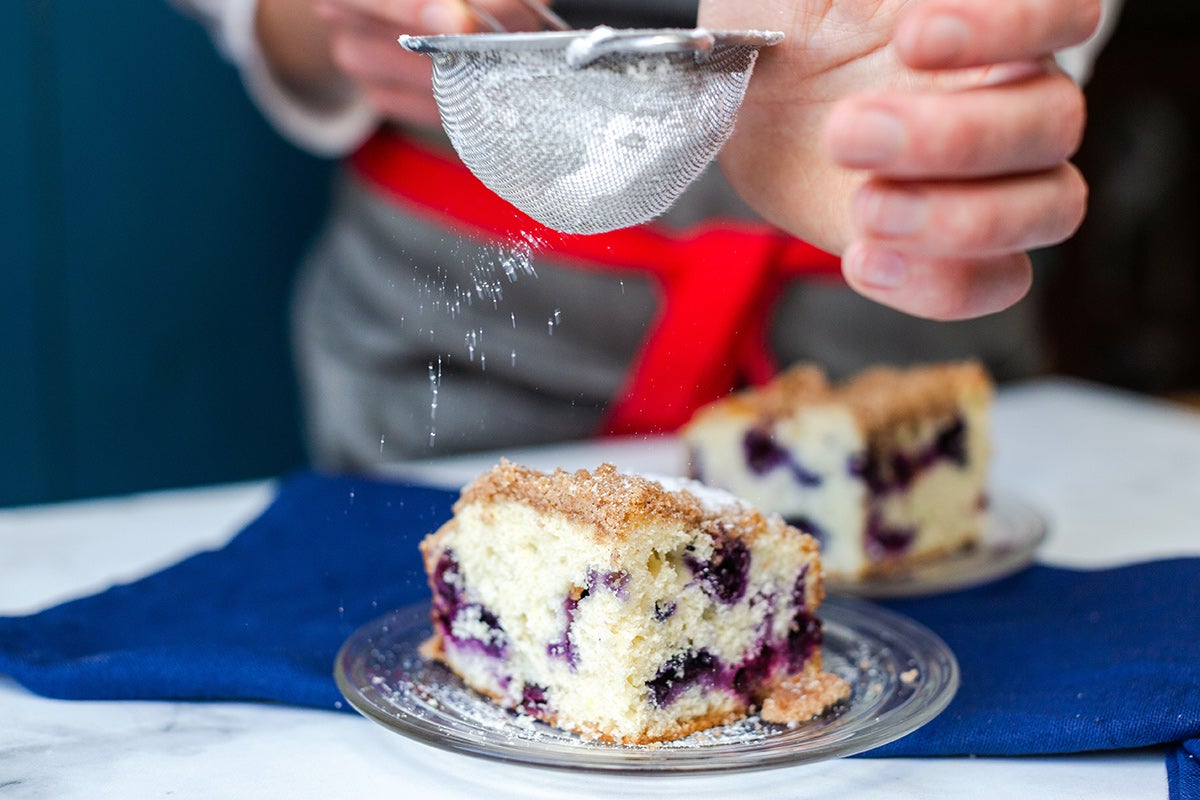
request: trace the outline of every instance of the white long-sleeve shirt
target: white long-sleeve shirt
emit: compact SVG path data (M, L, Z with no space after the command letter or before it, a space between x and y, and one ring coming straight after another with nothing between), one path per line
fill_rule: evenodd
M292 92L276 78L265 59L255 33L255 18L258 0L169 0L176 6L198 18L205 24L221 53L238 68L248 94L280 134L297 146L316 155L335 157L351 152L372 133L381 120L360 94L350 94L337 106L317 106Z

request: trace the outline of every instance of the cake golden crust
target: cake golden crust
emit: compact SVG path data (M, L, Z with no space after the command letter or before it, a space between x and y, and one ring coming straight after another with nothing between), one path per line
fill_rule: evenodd
M732 524L748 541L768 524L764 515L746 505L724 505L718 509L706 507L702 500L686 490L674 492L647 478L620 472L612 464L604 463L593 471L579 470L571 473L561 469L546 473L501 459L499 465L466 486L454 507L455 514L469 505L498 503L506 501L522 503L541 513L559 513L593 528L598 539L618 541L626 539L630 531L653 519L676 520L694 528L707 529L721 521Z
M680 739L697 732L719 726L731 724L745 717L749 709L743 709L727 712L720 712L708 714L678 723L654 735L624 736L611 730L603 729L593 729L580 732L584 735L601 741L625 745L651 745ZM546 720L555 725L556 721Z
M784 371L767 385L731 395L715 402L696 413L696 422L710 414L756 417L766 423L789 417L801 410L818 405L841 404L848 409L866 436L885 430L899 422L914 419L944 417L954 414L964 396L990 397L993 383L982 365L974 361L898 368L882 366L869 369L839 384L830 384L820 368L806 364L795 365Z
M798 364L781 373L768 384L732 394L713 403L697 412L697 418L712 410L719 410L721 414L741 415L759 417L771 420L790 416L798 404L807 405L831 402L835 399L832 387L821 369L812 365Z
M956 413L964 397L991 397L992 383L984 368L977 362L960 363L917 366L904 369L889 367L876 367L865 371L840 385L837 390L838 399L847 404L865 432L871 435L907 420L949 417Z

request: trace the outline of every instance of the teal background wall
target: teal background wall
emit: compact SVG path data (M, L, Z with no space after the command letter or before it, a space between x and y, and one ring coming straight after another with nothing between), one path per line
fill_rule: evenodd
M0 506L269 476L302 464L296 395L287 342L287 300L294 269L320 219L332 166L289 147L269 128L246 98L235 72L215 52L202 28L160 0L123 4L62 0L19 0L0 4Z

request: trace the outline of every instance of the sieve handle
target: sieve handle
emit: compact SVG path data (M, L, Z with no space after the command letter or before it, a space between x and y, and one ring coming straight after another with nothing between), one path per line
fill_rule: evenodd
M686 30L665 30L645 32L618 31L603 26L594 29L585 36L572 42L567 49L566 60L571 67L582 68L602 57L615 54L623 56L686 52L699 54L709 52L716 43L716 36L711 32L701 28Z
M548 27L554 30L563 31L571 30L569 24L543 4L537 0L519 0L523 5L543 22ZM501 33L509 31L495 16L485 9L475 0L463 0L463 3L472 14L482 23L493 32Z
M463 0L464 4L473 16L493 32L506 32L506 29L503 25L496 17L472 0Z
M520 2L541 19L549 28L560 31L566 31L571 30L571 26L547 6L536 0L520 0Z

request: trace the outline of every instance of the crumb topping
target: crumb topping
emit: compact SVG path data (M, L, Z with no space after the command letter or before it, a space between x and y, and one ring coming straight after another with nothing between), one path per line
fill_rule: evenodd
M851 694L851 686L841 677L817 669L782 681L763 702L760 715L764 721L785 724L805 722L822 714L838 703L848 700Z
M899 422L916 418L944 417L953 414L966 397L991 397L992 382L984 367L976 361L922 365L905 368L873 367L839 384L830 384L820 368L806 364L795 365L780 374L768 384L734 394L710 404L697 413L696 419L710 414L729 415L753 415L768 423L788 417L801 410L820 405L845 405L867 434L887 429Z
M953 415L967 398L989 398L992 392L992 382L982 365L974 361L969 362L916 366L908 368L876 367L863 372L839 386L837 392L839 399L845 402L868 433L887 429L902 421L917 418L935 418Z
M502 459L500 463L465 487L454 507L456 513L467 505L508 501L523 503L542 513L556 511L593 527L601 539L623 540L639 525L649 520L675 520L687 527L706 529L720 522L741 537L749 539L768 527L768 519L760 512L739 502L731 494L727 505L714 506L711 489L699 497L685 488L672 490L646 477L621 472L612 464L604 463L593 471L581 470L570 472L560 469L546 473Z
M835 398L832 387L822 369L814 365L798 364L782 372L767 384L737 392L708 405L697 412L697 417L713 411L722 414L745 414L772 420L789 416L798 405L810 405L833 402Z

